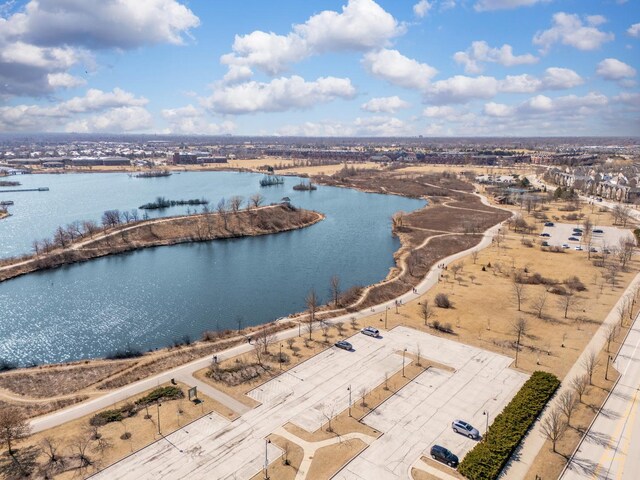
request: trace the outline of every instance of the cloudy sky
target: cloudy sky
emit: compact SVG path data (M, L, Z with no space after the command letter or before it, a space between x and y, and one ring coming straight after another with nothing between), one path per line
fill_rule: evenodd
M0 2L0 132L136 132L192 134L347 136L467 136L640 135L640 2L636 0L281 0L143 0L15 0Z

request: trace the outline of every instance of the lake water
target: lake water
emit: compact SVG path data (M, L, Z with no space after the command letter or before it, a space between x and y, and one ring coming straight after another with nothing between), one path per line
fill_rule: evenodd
M196 340L206 330L237 328L239 318L244 326L261 324L304 309L304 297L310 288L315 288L322 301L328 301L330 276L339 275L343 288L374 283L384 278L393 264L393 255L400 243L391 236L391 215L399 210L410 211L421 207L425 202L392 195L369 194L353 190L320 186L314 192L298 192L292 189L299 179L286 177L284 186L259 188L260 175L234 172L179 173L165 178L137 179L124 174L16 175L23 188L50 187L49 192L0 193L0 200L14 200L11 218L0 221L0 257L29 252L32 240L51 236L56 227L77 220L99 220L103 211L110 209L130 210L161 196L171 199L207 198L214 207L222 197L262 193L270 204L288 195L294 205L319 211L326 215L326 220L305 229L273 235L148 249L27 275L0 284L0 359L20 364L55 362L103 356L128 345L143 350L166 346L186 336ZM161 211L149 211L151 216L176 215L187 211L187 207L176 207Z

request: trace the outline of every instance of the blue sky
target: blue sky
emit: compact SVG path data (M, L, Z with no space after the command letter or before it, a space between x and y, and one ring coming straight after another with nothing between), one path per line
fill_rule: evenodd
M304 1L136 0L25 0L0 3L0 132L77 132L340 136L489 136L638 135L640 131L640 6L638 0L379 0Z

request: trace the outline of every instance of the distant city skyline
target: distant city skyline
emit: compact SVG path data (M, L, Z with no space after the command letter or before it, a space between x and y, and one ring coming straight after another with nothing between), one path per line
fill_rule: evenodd
M240 2L200 2L180 0L104 0L96 3L83 0L13 0L0 3L0 132L146 133L323 136L588 136L637 135L640 130L640 90L637 83L640 66L640 6L633 0L348 0L315 2L247 0Z

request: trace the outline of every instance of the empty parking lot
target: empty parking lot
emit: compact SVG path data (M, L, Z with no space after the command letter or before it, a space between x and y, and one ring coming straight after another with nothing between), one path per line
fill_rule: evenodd
M362 386L370 390L383 382L385 374L392 374L402 369L402 349L414 353L419 345L422 356L452 367L456 371L428 370L365 418L364 422L384 433L335 478L407 478L407 470L436 440L460 455L472 446L472 441L452 433L449 426L452 419L460 417L473 423L483 432L482 410L488 410L491 415L497 414L521 386L527 376L508 369L510 358L399 326L378 339L358 334L350 339L356 350L351 352L330 348L251 392L251 396L263 403L232 423L213 414L194 423L99 473L96 478L188 478L248 479L260 470L264 461L266 437L286 423L292 422L309 431L317 430L323 422L323 409L328 405L335 408L336 413L348 407L348 387L357 392ZM282 452L271 444L266 446L269 462L276 460Z

